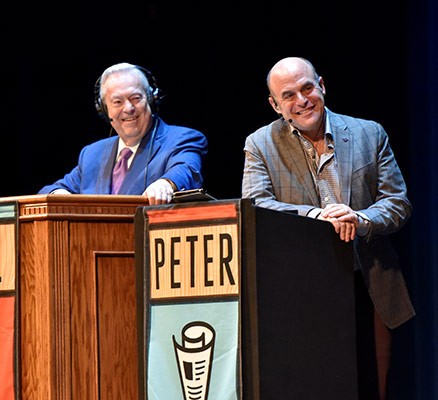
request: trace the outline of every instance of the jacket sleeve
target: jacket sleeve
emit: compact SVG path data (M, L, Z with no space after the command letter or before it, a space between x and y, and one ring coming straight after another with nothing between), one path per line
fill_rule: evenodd
M173 127L168 133L162 144L162 147L156 154L150 165L151 175L148 179L149 184L156 180L161 178L170 179L176 186L178 190L186 190L190 189L201 188L204 182L203 175L203 164L207 151L208 142L205 136L199 131L187 128L179 127Z

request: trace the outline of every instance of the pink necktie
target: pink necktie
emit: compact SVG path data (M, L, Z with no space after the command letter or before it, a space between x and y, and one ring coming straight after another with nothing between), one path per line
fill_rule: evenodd
M128 160L132 153L132 151L128 148L123 148L120 154L120 157L115 166L113 171L112 190L111 194L117 194L124 179L128 168Z

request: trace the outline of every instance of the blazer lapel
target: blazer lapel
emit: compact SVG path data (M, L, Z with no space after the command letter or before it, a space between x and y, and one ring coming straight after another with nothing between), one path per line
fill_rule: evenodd
M108 160L102 163L99 171L99 175L96 184L96 193L103 194L111 194L112 173L115 163L117 148L118 140L118 136L112 138L105 144L101 154L99 156L103 160Z
M353 164L352 160L353 154L353 138L349 129L343 120L334 113L330 113L330 121L333 132L333 136L335 145L335 151L338 170L341 199L344 204L350 204L351 192L351 180Z
M275 145L277 149L284 149L285 153L279 154L279 158L287 161L287 169L290 171L294 171L296 177L303 187L311 201L311 204L318 207L320 203L312 174L310 173L307 161L298 136L291 132L289 125L284 121L278 130L278 134L273 134L274 141L277 140L283 142L283 143ZM303 201L303 198L295 198L296 193L290 193L290 201L291 203Z

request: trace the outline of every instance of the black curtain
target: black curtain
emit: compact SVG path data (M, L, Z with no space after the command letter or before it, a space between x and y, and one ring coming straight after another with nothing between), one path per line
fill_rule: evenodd
M411 277L412 291L417 311L412 330L414 349L412 363L409 369L410 380L414 382L412 399L438 399L438 188L438 103L437 99L438 87L438 26L436 22L438 15L438 3L434 0L413 1L409 2L409 24L408 28L409 46L409 68L406 83L407 97L409 113L406 122L409 126L409 152L410 195L414 208L408 247L409 251L408 258L411 268Z
M76 165L80 149L86 144L110 134L110 127L97 116L94 106L94 83L108 65L122 61L132 62L152 70L161 88L168 94L161 107L160 114L169 123L191 126L204 132L209 140L209 154L206 166L206 189L218 199L239 198L243 163L243 145L245 137L257 128L272 121L276 116L268 104L265 78L270 67L284 56L303 56L309 58L323 77L327 88L327 105L332 111L380 121L387 130L398 161L407 181L414 212L406 227L393 237L417 312L416 317L396 331L393 356L396 362L390 376L391 400L438 400L438 302L437 131L438 127L437 92L437 0L370 0L365 2L316 0L312 2L289 0L249 2L224 1L218 2L199 1L167 2L162 0L134 1L115 6L106 2L55 4L32 3L25 6L20 3L11 4L2 24L2 62L1 66L3 115L0 197L34 194L43 186L62 176Z

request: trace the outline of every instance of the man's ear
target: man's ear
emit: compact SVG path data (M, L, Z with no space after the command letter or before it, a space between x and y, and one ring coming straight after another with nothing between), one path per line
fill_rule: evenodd
M276 101L273 96L269 95L268 99L270 104L277 113L277 114L281 115L278 103Z
M319 79L318 83L321 89L321 91L324 97L326 95L326 91L323 78L321 77L319 77Z

